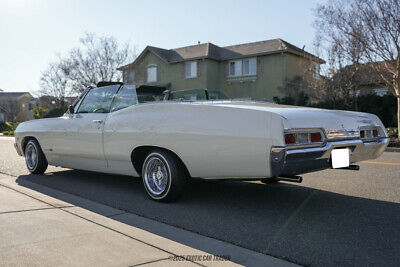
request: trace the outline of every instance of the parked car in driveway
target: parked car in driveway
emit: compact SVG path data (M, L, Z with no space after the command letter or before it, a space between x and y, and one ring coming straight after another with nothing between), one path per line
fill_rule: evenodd
M365 113L287 106L261 102L220 100L216 101L166 101L161 99L159 92L148 102L138 100L144 99L134 86L117 84L87 89L62 117L29 121L20 124L15 132L15 147L19 155L24 156L28 170L34 174L42 174L49 165L100 172L142 177L145 190L152 199L163 201L170 201L179 197L184 191L186 182L193 177L208 179L224 179L261 180L265 182L275 182L281 180L301 182L300 174L330 168L340 168L357 169L355 162L379 157L384 151L388 143L388 135L381 121L374 115Z

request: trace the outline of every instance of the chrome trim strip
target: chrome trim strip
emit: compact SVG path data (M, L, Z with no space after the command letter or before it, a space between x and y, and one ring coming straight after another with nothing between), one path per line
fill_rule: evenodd
M350 140L334 141L330 141L325 144L325 146L321 147L307 148L297 149L293 149L287 150L287 154L305 153L312 152L317 152L326 151L336 147L347 146L360 146L364 145L365 146L382 144L386 142L389 142L389 138L381 138L376 140L368 142L364 142L363 140L357 139Z

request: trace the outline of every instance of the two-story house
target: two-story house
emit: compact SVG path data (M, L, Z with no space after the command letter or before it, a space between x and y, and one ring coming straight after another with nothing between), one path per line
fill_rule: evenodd
M14 122L18 121L19 122L33 119L33 109L38 105L36 99L28 92L0 92L0 121L9 121Z
M279 89L285 87L285 82L297 76L309 75L315 78L319 77L319 66L325 62L321 59L281 39L274 39L265 41L222 47L210 43L206 43L174 49L166 49L149 46L145 48L135 61L118 69L123 72L123 79L125 83L133 84L137 87L144 86L156 86L171 90L180 90L206 88L210 90L220 90L231 98L250 98L256 100L264 100L271 101L274 96L283 96L283 91Z

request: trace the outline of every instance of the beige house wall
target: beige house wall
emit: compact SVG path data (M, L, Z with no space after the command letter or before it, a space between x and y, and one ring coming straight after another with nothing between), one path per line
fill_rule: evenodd
M168 64L149 50L132 68L123 71L134 71L134 83L137 87L143 85L156 85L160 86L170 85L169 90L179 90L205 88L212 90L220 90L226 94L229 98L237 98L270 101L276 96L280 97L284 96L283 88L287 79L289 79L309 73L310 67L313 63L308 59L287 53L281 53L259 56L257 58L257 74L252 76L230 77L228 69L229 65L229 61L219 61L208 59L201 59L197 60L197 77L189 79L185 78L185 62L175 63ZM157 66L157 82L147 82L147 68L151 66Z

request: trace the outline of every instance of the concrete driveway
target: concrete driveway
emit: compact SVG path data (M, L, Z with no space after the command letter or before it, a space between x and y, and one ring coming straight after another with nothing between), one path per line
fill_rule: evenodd
M140 179L50 167L46 175L28 175L22 158L19 158L13 150L11 141L5 138L0 138L0 172L15 175L19 185L42 191L46 194L51 195L45 188L60 191L125 211L122 215L113 216L114 220L130 224L129 216L133 214L208 237L223 241L258 252L273 256L303 265L321 266L346 265L383 265L396 266L400 261L400 165L400 152L386 152L380 159L360 164L361 171L337 170L328 170L305 175L302 184L281 183L274 185L266 185L256 182L220 182L193 180L190 184L184 197L177 203L168 204L151 201L146 195ZM194 244L184 238L144 224L140 225L135 226L184 244L195 246L200 250L201 244ZM41 189L35 189L35 185L42 185ZM57 198L62 200L63 196L58 194Z

